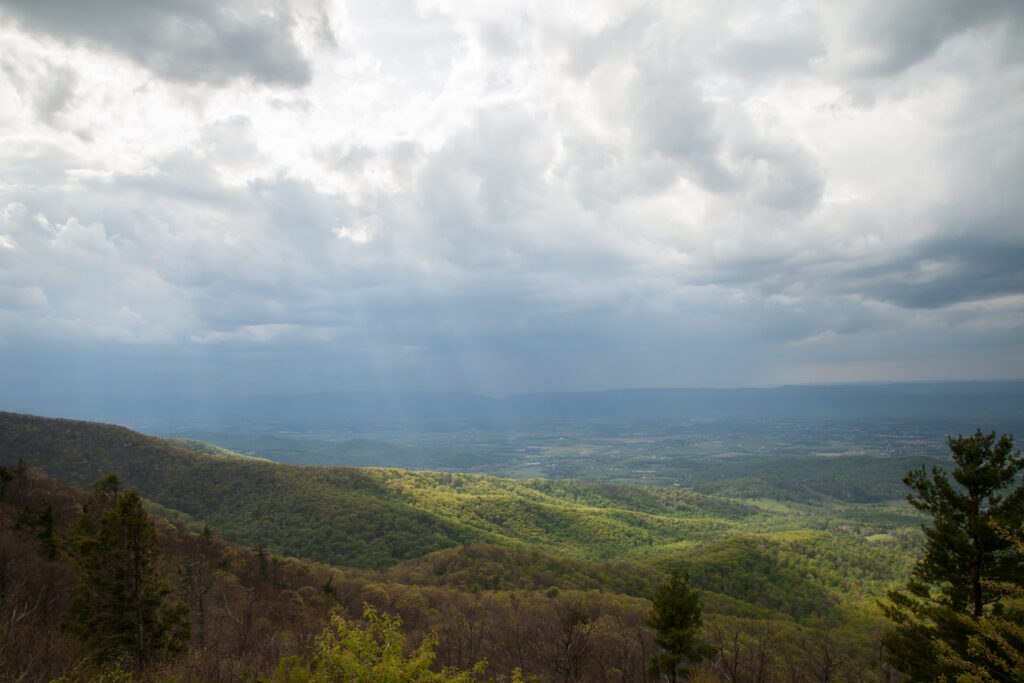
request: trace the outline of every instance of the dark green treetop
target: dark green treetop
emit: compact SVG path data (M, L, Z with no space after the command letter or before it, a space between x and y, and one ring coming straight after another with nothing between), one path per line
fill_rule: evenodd
M947 679L963 683L987 683L993 681L1024 681L1024 585L986 581L986 587L1002 592L1005 609L1000 613L989 613L976 620L964 615L957 615L967 633L967 656L956 652L944 642L936 640L939 660L953 672L947 675ZM995 525L998 533L1012 543L1017 554L1024 560L1024 526L1018 528L1015 532Z
M702 616L699 591L689 588L689 576L682 576L678 570L673 570L669 578L657 587L651 597L652 605L646 624L655 631L654 642L664 651L652 658L648 665L648 676L655 680L661 679L675 682L679 676L686 676L691 672L685 667L685 663L696 663L715 654L717 649L699 641L698 636L702 623Z
M169 605L164 601L170 590L159 581L154 564L159 553L155 529L136 490L120 494L116 476L110 475L97 483L78 524L78 535L74 543L79 580L63 625L64 629L79 636L97 661L139 666L159 655L182 650L190 637L190 628L185 615L187 609L183 604Z
M930 516L930 525L924 526L925 554L916 565L905 590L888 592L889 603L881 606L896 627L884 640L891 664L920 681L937 680L950 673L937 654L937 648L969 657L964 617L976 621L988 614L1001 612L1003 591L992 589L994 583L1024 584L1024 563L1010 540L996 532L997 526L1016 528L1024 518L1024 490L1018 476L1024 465L1024 458L1013 450L1013 438L1004 434L997 442L994 432L986 435L979 430L973 436L947 439L956 466L950 479L941 468L911 470L903 480L912 490L907 499L914 507Z

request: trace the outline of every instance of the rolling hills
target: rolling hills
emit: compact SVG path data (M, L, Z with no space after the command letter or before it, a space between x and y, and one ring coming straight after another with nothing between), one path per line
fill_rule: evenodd
M0 413L0 453L9 461L21 460L67 482L84 487L111 471L149 500L196 522L208 523L225 536L254 546L264 545L276 553L347 566L380 569L439 550L476 543L516 547L593 560L672 557L689 548L743 534L775 533L818 528L845 529L845 535L874 550L865 537L888 532L905 533L917 519L900 506L758 504L671 487L636 487L568 481L499 479L491 476L348 467L298 467L245 458L229 458L200 453L120 427Z
M873 681L879 671L872 644L884 625L874 602L888 586L907 577L918 539L919 518L902 501L849 502L819 486L815 496L771 496L771 488L753 490L754 478L724 481L702 493L682 487L633 486L548 479L510 480L491 476L378 468L294 466L248 457L196 442L174 443L110 425L0 413L0 463L14 470L17 462L84 489L111 471L144 496L152 512L171 519L161 524L168 539L172 523L198 531L208 524L223 541L210 574L241 601L247 584L266 600L285 600L293 621L310 609L305 634L333 603L357 616L363 601L402 615L415 633L428 628L452 640L442 660L462 667L472 663L472 652L490 652L495 661L505 657L511 625L528 625L540 643L561 637L555 625L573 623L597 640L621 649L631 628L641 633L646 596L669 570L683 565L700 590L709 621L706 637L739 656L764 656L768 646L780 668L788 657L805 665L820 648L838 648L848 665ZM633 641L616 666L628 666L642 678L643 666ZM482 638L478 650L461 650L468 638ZM176 560L179 581L193 560ZM239 614L224 612L222 623L231 628ZM192 547L198 542L175 536L172 544ZM535 670L556 671L555 659ZM785 495L784 477L775 483Z

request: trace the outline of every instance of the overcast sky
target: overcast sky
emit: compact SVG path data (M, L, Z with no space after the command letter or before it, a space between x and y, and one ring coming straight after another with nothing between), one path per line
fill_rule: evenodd
M668 386L719 387L848 381L1024 378L1024 4L1018 0L603 2L380 2L208 0L0 0L0 385L0 399L28 392L272 393L384 388L466 390L497 396L532 391Z

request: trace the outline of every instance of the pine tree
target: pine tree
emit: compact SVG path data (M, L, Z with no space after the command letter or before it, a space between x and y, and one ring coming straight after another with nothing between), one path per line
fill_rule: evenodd
M969 657L962 656L942 641L936 642L939 660L955 674L947 675L947 679L963 683L985 683L1003 681L1024 681L1024 585L1004 582L986 582L986 587L1002 592L1005 609L1000 613L992 613L975 620L963 615L958 616L968 635L967 641ZM998 533L1013 544L1016 553L1024 562L1024 525L1014 533L995 524Z
M956 465L951 482L941 468L911 470L903 480L913 491L907 498L913 506L932 517L930 526L925 526L925 555L916 565L905 591L889 591L889 603L881 606L896 628L883 640L891 665L921 681L942 680L944 676L956 677L948 662L953 657L969 660L971 624L1002 611L1001 599L1005 592L991 588L996 584L1024 585L1024 562L1009 539L997 532L997 526L1016 528L1024 517L1024 490L1018 476L1024 465L1024 458L1013 450L1013 438L1004 434L997 442L994 433L983 435L979 429L973 436L947 439Z
M654 643L664 651L653 657L648 666L648 676L652 679L663 679L674 682L681 676L688 676L690 671L684 667L684 662L695 663L715 655L717 648L700 642L698 636L702 623L699 591L690 588L688 584L689 576L683 577L678 570L673 570L669 578L656 588L651 598L652 607L646 624L655 630Z
M141 666L157 655L182 650L191 635L185 615L187 609L183 604L169 605L164 601L169 591L156 576L155 562L159 553L154 525L147 515L137 492L119 493L117 476L111 475L98 482L78 524L79 535L75 542L75 558L80 577L63 628L81 638L97 661Z

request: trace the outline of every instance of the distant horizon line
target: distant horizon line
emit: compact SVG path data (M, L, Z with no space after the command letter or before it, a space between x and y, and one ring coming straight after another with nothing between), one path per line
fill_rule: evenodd
M147 393L90 391L74 392L21 392L17 395L24 399L79 398L101 396L111 399L161 398L166 399L217 399L306 397L340 395L431 395L474 396L498 401L518 397L547 395L595 394L619 392L690 391L725 391L770 390L789 388L878 387L908 385L971 384L1005 384L1024 383L1024 378L994 379L873 380L861 381L839 381L730 386L622 386L599 389L569 389L525 391L499 395L493 395L467 389L388 389L384 388L332 389L299 391L257 392L239 392ZM16 399L16 395L0 397L0 401Z

